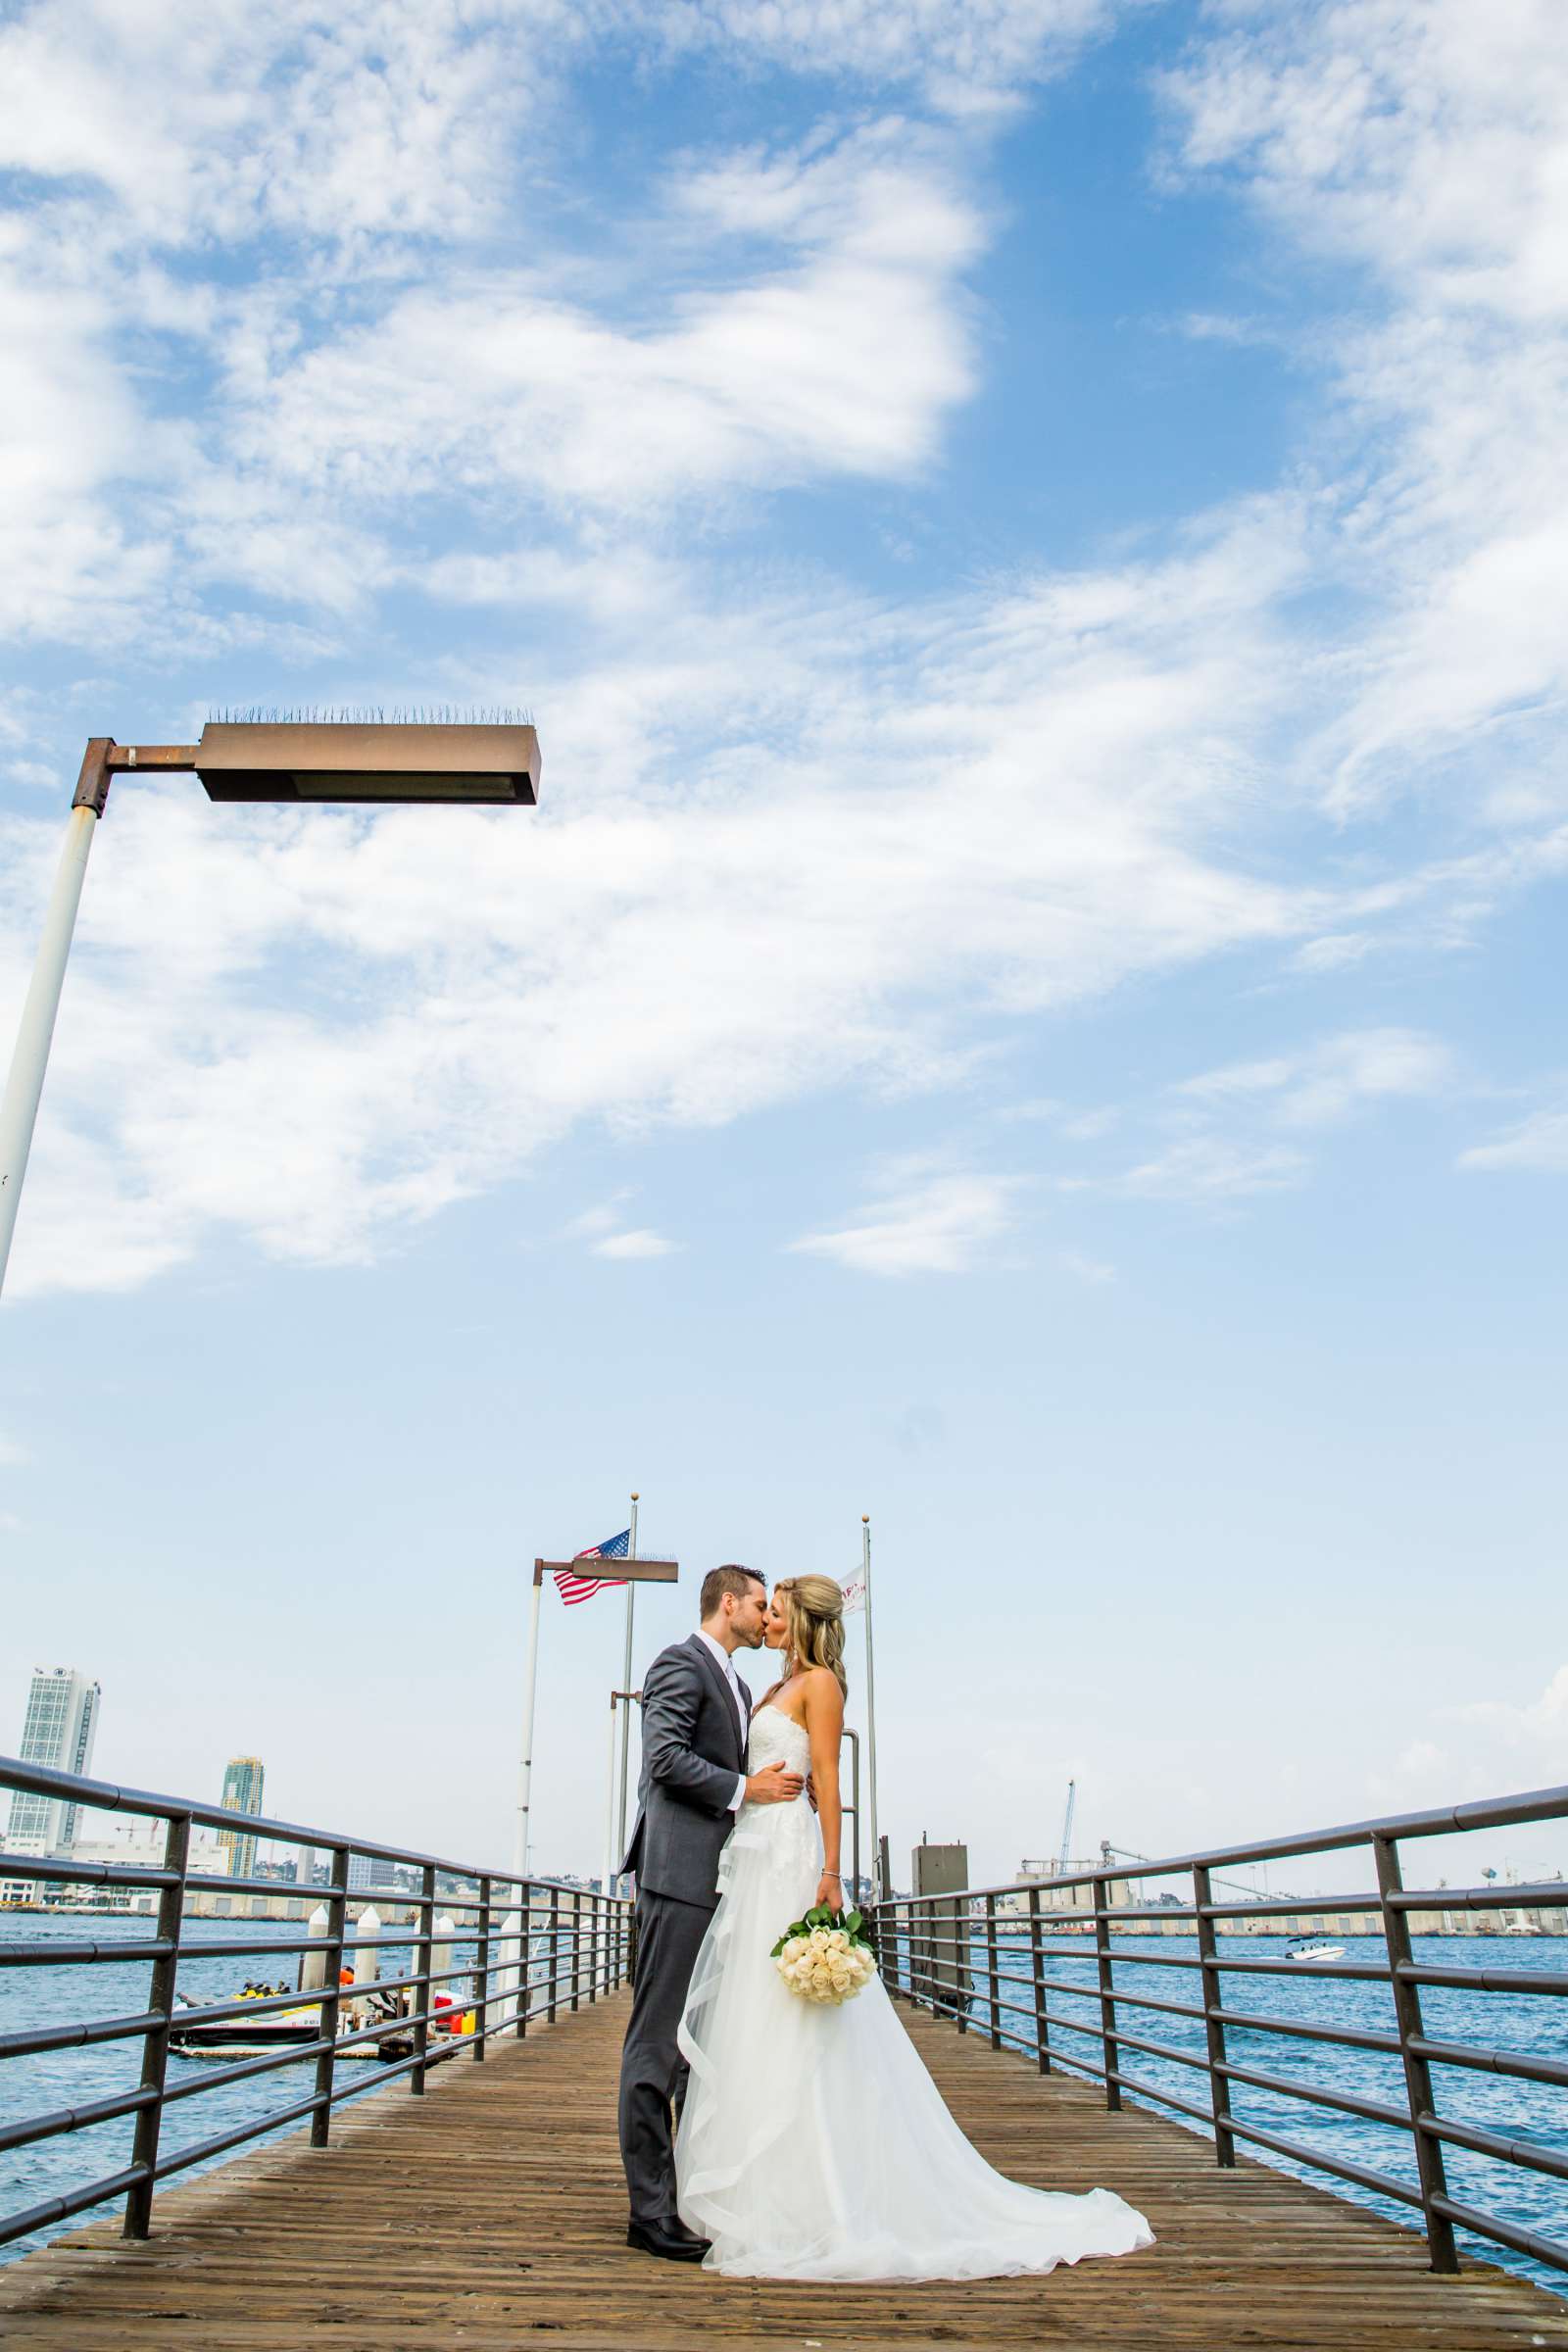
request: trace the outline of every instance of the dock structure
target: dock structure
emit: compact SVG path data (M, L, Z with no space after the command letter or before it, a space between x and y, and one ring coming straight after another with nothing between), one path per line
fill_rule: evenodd
M351 2108L325 2149L296 2132L159 2197L153 2236L128 2243L110 2220L79 2229L0 2271L0 2339L14 2352L390 2352L408 2346L485 2352L544 2341L565 2352L681 2347L1047 2345L1095 2352L1492 2352L1506 2347L1568 2347L1568 2304L1518 2277L1469 2258L1458 2277L1433 2274L1422 2236L1257 2162L1221 2170L1201 2136L1138 2107L1111 2114L1095 2090L903 2005L899 2011L959 2125L994 2166L1041 2188L1112 2187L1147 2214L1159 2241L1150 2250L1031 2278L845 2287L725 2280L628 2250L615 2117L616 2073L628 1996L624 1991L490 2049L487 2064L444 2067L419 2100L389 2091Z

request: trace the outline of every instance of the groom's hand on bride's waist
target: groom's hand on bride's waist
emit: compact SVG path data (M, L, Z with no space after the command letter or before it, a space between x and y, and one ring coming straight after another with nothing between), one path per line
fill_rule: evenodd
M746 1783L746 1801L763 1804L792 1801L799 1797L805 1784L802 1774L787 1769L782 1763L774 1763L748 1776Z

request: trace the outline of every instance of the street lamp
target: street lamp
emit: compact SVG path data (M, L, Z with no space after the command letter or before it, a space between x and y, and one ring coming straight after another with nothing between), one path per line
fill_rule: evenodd
M541 763L537 735L532 725L485 723L230 722L208 722L197 745L120 745L111 737L88 740L0 1111L0 1288L4 1279L89 851L114 776L149 772L195 772L214 802L282 802L295 804L536 806Z

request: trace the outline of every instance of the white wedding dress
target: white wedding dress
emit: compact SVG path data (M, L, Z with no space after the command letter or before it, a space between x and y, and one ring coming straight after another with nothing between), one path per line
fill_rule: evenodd
M692 2071L675 2146L680 2218L713 2242L704 2267L730 2277L829 2281L965 2278L1047 2272L1086 2257L1121 2255L1154 2242L1145 2219L1113 2193L1098 2187L1082 2195L1043 2192L1009 2180L988 2166L956 2125L877 1979L838 2008L813 2005L787 1991L769 1954L782 1930L813 1903L823 1862L819 1829L807 1800L742 1808L720 1860L718 1905L699 1953L677 2040ZM804 1774L810 1758L807 1730L767 1703L752 1718L749 1769L779 1761Z

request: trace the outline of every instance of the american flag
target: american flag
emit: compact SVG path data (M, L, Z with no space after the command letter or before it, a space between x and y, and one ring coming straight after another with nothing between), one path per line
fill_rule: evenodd
M557 1570L555 1579L564 1605L571 1606L587 1600L608 1586L621 1586L625 1581L612 1578L574 1575L570 1570ZM626 1559L629 1551L630 1528L612 1538L573 1556L576 1561Z

